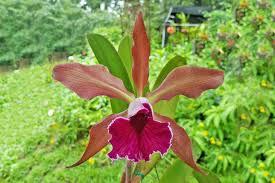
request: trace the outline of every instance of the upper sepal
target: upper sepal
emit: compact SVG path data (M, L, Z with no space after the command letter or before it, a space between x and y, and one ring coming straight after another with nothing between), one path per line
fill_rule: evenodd
M175 96L180 95L184 95L190 98L195 98L201 95L203 91L216 88L222 84L224 79L224 72L220 70L211 69L199 67L181 66L171 71L165 79L158 88L151 92L147 94L147 97L152 104L154 104L161 100L168 100Z
M149 74L149 63L150 49L150 45L149 40L146 33L146 29L144 23L142 15L140 12L136 20L133 32L133 41L132 54L133 58L132 75L134 83L136 87L138 96L142 96L143 91L146 85L147 85Z
M54 67L53 71L53 75L54 79L59 81L71 90L73 91L81 97L85 99L90 99L97 96L104 95L113 98L117 98L123 100L127 102L131 102L135 96L128 91L124 86L122 81L118 78L114 76L109 72L107 68L101 65L92 65L90 66L77 63L70 63L68 64L61 64Z

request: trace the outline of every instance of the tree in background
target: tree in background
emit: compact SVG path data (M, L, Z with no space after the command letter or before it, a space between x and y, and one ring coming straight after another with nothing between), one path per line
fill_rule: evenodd
M3 22L0 27L0 65L12 65L16 67L23 61L27 61L33 63L39 63L44 61L55 52L61 52L66 55L80 53L86 46L86 34L99 24L102 26L109 25L113 20L113 16L106 17L106 13L101 13L99 17L95 13L91 14L90 12L83 9L77 4L71 0L47 1L39 0L35 1L31 0L20 1L14 0L6 0L0 2L0 9L1 13L0 17L0 21Z
M170 6L191 5L195 3L203 4L217 2L213 0L203 1L194 0L190 1L186 0L146 0L142 1L138 0L71 0L35 0L37 1L29 0L22 1L12 0L4 0L0 2L0 22L2 23L0 26L0 65L12 65L16 67L21 63L25 62L38 63L44 62L45 60L56 52L61 53L65 56L79 53L86 48L86 42L85 35L98 25L102 27L116 25L119 21L122 34L129 34L133 25L134 19L138 11L142 10L144 12L146 25L148 29L149 37L156 36L160 37L159 33ZM154 34L150 33L154 30Z

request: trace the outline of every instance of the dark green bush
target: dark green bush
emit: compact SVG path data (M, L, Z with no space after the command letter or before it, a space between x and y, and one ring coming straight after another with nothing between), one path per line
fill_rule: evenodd
M165 49L169 52L162 51L159 60L160 62L164 56L169 58L174 53L186 56L189 64L201 66L213 67L225 70L225 82L218 90L207 92L202 96L196 100L187 99L182 97L177 109L177 121L182 124L193 138L194 144L198 145L202 152L199 160L200 164L222 176L222 182L247 182L251 183L266 182L274 182L275 172L274 140L275 124L274 118L275 114L274 105L275 101L274 94L274 75L275 71L274 58L274 20L272 17L272 4L268 1L251 1L241 0L237 4L231 5L225 10L217 10L208 14L208 20L205 25L200 27L200 31L195 39L195 44L186 41L185 35L171 35L176 37L177 45L170 38L171 44ZM195 46L196 51L192 50Z
M54 121L49 127L49 132L51 133L58 143L62 144L64 143L69 144L74 143L81 138L86 139L89 132L89 127L97 123L110 113L111 111L108 99L104 97L98 97L90 101L86 101L71 93L71 91L65 90L61 96L60 105L53 110L56 115L54 115ZM59 98L61 93L58 92Z
M35 1L31 0L20 1L14 0L5 0L0 2L0 23L0 65L7 64L16 66L22 62L40 63L44 61L54 53L63 53L64 56L79 53L86 48L86 40L85 35L100 23L100 26L108 25L113 23L113 18L105 12L98 12L92 13L89 11L83 9L69 0L59 0L54 2L39 0Z

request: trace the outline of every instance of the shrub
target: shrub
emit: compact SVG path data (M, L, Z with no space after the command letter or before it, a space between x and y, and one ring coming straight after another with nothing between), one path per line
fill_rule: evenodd
M192 43L186 43L184 38L177 40L178 44L175 46L168 45L165 49L186 56L189 64L219 68L226 71L225 84L219 89L214 92L207 92L197 100L188 100L182 97L177 109L177 120L188 129L189 133L192 133L194 143L201 149L201 154L199 158L199 162L206 167L223 176L223 182L270 182L274 179L275 173L274 160L274 149L275 145L273 140L274 136L274 103L275 103L273 82L274 84L274 30L271 25L275 24L272 18L272 6L270 2L266 1L250 1L242 0L232 7L231 5L225 10L217 10L207 14L209 20L201 27L197 38L195 38L195 47L196 51L191 56L192 48ZM196 48L201 45L200 49ZM166 57L170 56L169 52Z
M23 1L12 0L8 1L0 1L0 8L1 13L0 18L0 22L6 22L0 25L0 39L1 43L0 48L0 65L9 64L16 66L21 62L25 61L33 63L39 63L44 61L55 52L61 52L67 55L79 53L85 49L86 43L85 34L100 23L101 26L113 23L113 19L106 15L106 12L98 12L92 13L81 8L69 0L55 1L54 2L41 0L35 1L31 0Z

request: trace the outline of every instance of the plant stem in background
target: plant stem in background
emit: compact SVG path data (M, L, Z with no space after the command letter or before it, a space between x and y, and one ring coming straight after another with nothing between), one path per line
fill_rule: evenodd
M130 160L126 160L125 175L126 176L125 179L125 183L130 183L131 182L132 174L132 168L133 164Z
M151 160L147 162L145 162L143 161L138 163L135 168L132 179L131 183L139 183L142 179L145 176L155 167L157 163L160 159L160 154L156 153L151 156Z

